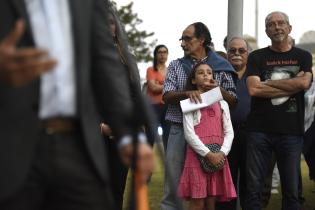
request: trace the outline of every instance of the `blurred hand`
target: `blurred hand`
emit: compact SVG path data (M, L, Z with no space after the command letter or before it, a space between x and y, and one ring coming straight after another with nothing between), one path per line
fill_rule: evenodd
M7 37L0 41L0 81L15 87L22 86L35 79L45 72L52 69L56 65L56 61L48 57L47 51L39 49L33 47L25 48L17 48L17 43L21 38L25 30L25 24L22 20L18 20L15 25L14 29L9 33Z
M145 143L139 143L138 146L137 151L138 149L136 168L137 166L137 173L138 171L141 175L143 183L145 183L152 173L155 167L155 163L154 154L152 148L152 147ZM131 165L132 158L133 154L133 148L132 144L129 144L122 147L120 152L123 162L127 165Z
M112 131L108 124L102 123L100 124L101 132L102 134L106 136L111 136L112 135Z
M220 151L220 152L215 153L211 152L207 153L206 158L212 165L218 167L224 164L225 157L224 153Z
M204 83L204 85L202 87L203 90L207 91L212 89L218 86L218 82L216 80L212 79L210 79L210 81L206 83Z

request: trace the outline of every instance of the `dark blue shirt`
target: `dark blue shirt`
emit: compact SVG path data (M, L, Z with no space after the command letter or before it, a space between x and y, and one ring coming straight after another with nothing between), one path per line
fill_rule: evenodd
M237 106L233 109L231 111L231 117L233 124L238 124L247 122L246 121L247 115L249 114L250 110L251 97L250 96L247 89L246 82L247 77L245 73L242 78L237 80L236 93L238 100Z

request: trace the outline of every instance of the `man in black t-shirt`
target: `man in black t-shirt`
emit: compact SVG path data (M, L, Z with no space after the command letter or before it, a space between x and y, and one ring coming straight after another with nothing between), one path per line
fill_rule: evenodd
M248 73L247 85L249 93L252 97L251 106L251 110L247 120L248 130L247 161L247 185L245 205L245 210L261 210L261 193L267 169L270 163L273 150L275 154L281 178L283 200L282 205L282 210L300 210L300 205L298 199L298 180L300 165L300 158L303 144L304 122L304 93L310 86L312 75L311 71L312 65L312 58L310 53L298 48L292 47L289 41L288 35L290 34L292 27L286 14L281 12L272 12L265 19L266 33L271 40L272 45L268 47L254 51L249 55L247 67Z

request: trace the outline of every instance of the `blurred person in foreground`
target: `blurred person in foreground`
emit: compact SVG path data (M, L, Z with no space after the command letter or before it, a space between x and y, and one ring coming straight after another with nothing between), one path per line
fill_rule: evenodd
M300 210L301 207L298 196L298 188L301 154L303 145L304 123L304 93L310 86L312 78L312 57L310 53L301 49L293 47L289 42L288 37L292 29L288 17L285 13L276 11L268 14L265 20L265 30L267 35L271 41L271 46L254 51L249 55L247 67L248 74L247 85L249 93L252 97L251 104L251 109L247 121L247 128L248 132L247 141L247 177L246 194L244 210L261 210L261 194L267 170L270 165L273 151L275 154L281 179L282 197L282 210Z
M129 167L124 163L119 154L119 150L117 150L117 146L118 140L114 137L111 129L107 123L107 119L103 119L103 121L101 124L101 131L103 134L105 139L105 143L108 149L109 168L110 178L110 182L112 193L115 203L115 209L122 209L123 199ZM124 30L117 15L116 9L112 6L110 6L108 16L109 25L114 44L118 52L121 62L124 67L127 78L129 81L129 88L132 101L136 101L137 96L136 91L140 90L140 77L136 62L134 56L129 53L127 42L127 38Z
M131 100L129 92L127 75L120 61L109 30L108 19L108 2L100 0L78 1L52 0L2 0L0 4L0 94L1 102L0 117L0 210L22 209L27 210L47 209L70 210L100 210L113 208L109 184L108 162L105 143L99 131L99 121L106 118L116 138L120 140L120 152L128 162L132 149L130 145L134 105ZM139 158L138 169L144 173L143 182L152 169L153 155L151 148L145 143L138 145Z

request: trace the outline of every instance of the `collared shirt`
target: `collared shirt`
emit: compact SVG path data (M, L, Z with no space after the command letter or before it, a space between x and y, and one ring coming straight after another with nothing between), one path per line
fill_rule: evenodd
M70 12L68 2L64 0L25 0L26 5L30 20L35 43L36 47L48 50L49 56L57 60L57 65L53 70L43 74L40 79L40 93L39 116L42 119L64 116L65 117L73 117L76 113L76 108L75 104L76 100L75 85L75 80L72 37Z
M174 60L169 64L167 72L166 79L164 85L163 94L164 94L170 91L184 91L185 89L186 81L188 77L184 70L182 65L178 58L177 60ZM223 71L215 71L214 75L214 79L217 81L219 86L220 86L227 91L236 98L236 87L234 83L232 73ZM168 106L165 119L172 122L178 123L182 123L183 119L182 112L179 104L168 104ZM203 60L206 59L205 57Z

